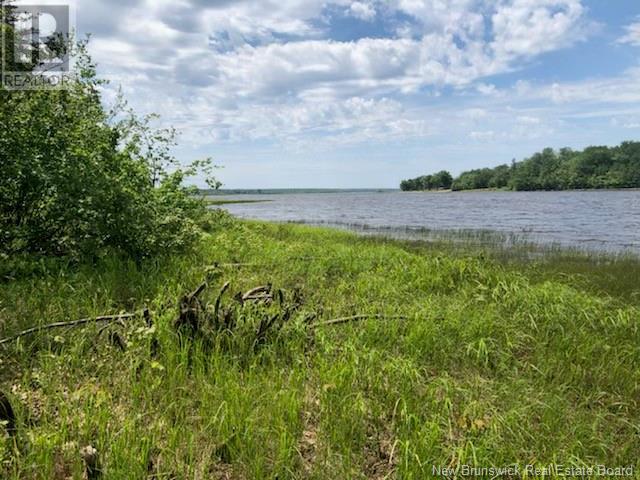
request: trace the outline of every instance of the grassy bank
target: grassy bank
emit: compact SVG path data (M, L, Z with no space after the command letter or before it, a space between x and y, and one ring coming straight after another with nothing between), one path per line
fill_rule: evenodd
M0 437L1 479L58 479L82 475L81 447L94 446L105 479L158 478L430 478L435 466L574 465L640 466L640 338L637 293L632 286L640 271L637 261L591 262L586 259L521 264L504 263L483 252L451 250L445 243L429 245L361 237L348 233L304 226L233 222L205 240L196 254L170 257L141 265L113 258L92 267L50 262L14 264L0 284L0 336L4 337L32 325L149 308L153 326L139 319L113 324L53 330L0 347L0 390L6 393L16 412L16 431ZM202 318L234 319L228 330L203 327L197 334L175 332L178 298L195 289L207 277L210 286L201 294ZM235 294L270 284L275 295L268 301L234 299ZM372 319L313 327L323 321L366 314ZM266 318L279 325L262 333ZM231 282L224 295L218 294L226 282Z

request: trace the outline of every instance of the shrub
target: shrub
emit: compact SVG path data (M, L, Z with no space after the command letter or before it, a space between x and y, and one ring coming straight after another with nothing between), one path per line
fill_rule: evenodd
M10 91L0 88L0 251L6 254L33 253L51 256L93 256L115 249L139 259L162 252L184 249L193 243L200 234L206 207L194 189L185 187L182 181L199 170L211 172L210 160L200 161L185 169L179 169L170 153L176 136L173 129L152 129L153 115L139 119L122 100L109 112L103 107L99 89L102 83L86 50L86 42L77 46L77 69L72 86L66 90ZM217 187L215 180L211 179L212 186Z

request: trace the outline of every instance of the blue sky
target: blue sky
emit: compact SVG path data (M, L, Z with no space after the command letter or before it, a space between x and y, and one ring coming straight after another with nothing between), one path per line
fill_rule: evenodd
M495 165L523 158L547 146L580 148L594 144L616 144L624 140L640 140L640 3L636 0L385 0L171 0L84 0L77 5L77 22L80 33L92 32L91 49L102 75L112 81L104 94L108 102L119 85L140 113L157 112L181 133L176 155L183 162L209 155L222 167L218 175L227 188L350 187L397 187L401 179L448 168L454 175L465 169Z

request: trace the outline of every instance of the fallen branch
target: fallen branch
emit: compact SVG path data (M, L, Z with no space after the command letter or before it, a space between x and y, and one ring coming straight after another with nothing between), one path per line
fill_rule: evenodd
M241 303L244 303L248 301L253 301L258 302L262 301L267 302L271 302L273 299L272 288L271 284L270 285L257 287L251 290L244 294L241 298Z
M261 262L239 263L215 263L207 268L210 270L214 270L218 268L231 268L254 267L266 267L280 264L280 262L272 261L274 262ZM315 260L321 257L305 256L299 257L291 257L284 260L285 262L296 261L306 261Z
M235 268L248 267L259 266L263 266L266 264L262 263L224 263L222 264L214 264L212 268Z
M218 320L218 316L220 308L221 302L223 296L230 286L230 282L226 282L221 289L219 294L216 300L214 310L214 320L217 326Z
M314 329L319 327L336 325L365 320L369 319L390 320L406 320L409 318L405 316L396 316L374 315L370 315L362 314L364 315L359 315L348 317L339 318L326 321L319 322L309 325L309 329L310 328Z
M194 299L199 297L202 293L208 286L208 282L204 282L193 292L188 295L189 300L190 299Z
M32 334L40 332L59 328L72 327L93 323L116 322L116 321L129 320L140 315L139 313L130 313L126 314L114 315L82 319L74 321L64 322L60 322L34 327L23 331L13 336L0 340L0 345L3 345Z
M271 285L261 286L252 289L245 293L242 297L243 301L254 299L257 297L261 297L265 295L269 295L271 291Z

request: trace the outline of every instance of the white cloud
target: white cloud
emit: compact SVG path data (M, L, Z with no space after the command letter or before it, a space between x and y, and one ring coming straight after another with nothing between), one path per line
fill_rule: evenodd
M350 5L349 10L350 14L355 17L361 20L366 21L370 21L374 19L376 15L376 10L374 6L370 4L359 1L355 1Z
M391 0L392 7L421 23L426 31L433 31L446 34L457 34L464 38L481 36L484 29L484 22L483 15L488 14L486 2L478 0Z
M496 138L496 134L494 131L490 130L488 131L474 131L470 132L469 137L475 140L482 141L490 141L495 139Z
M640 20L639 22L633 23L625 27L626 34L618 39L618 43L623 44L629 44L635 46L640 47Z
M516 119L517 123L524 125L537 125L541 122L539 118L531 116L525 115L521 115L523 116L517 116Z
M495 85L480 82L476 84L476 88L477 92L485 96L491 97L494 96L498 96L502 93L497 89Z
M460 136L488 140L489 134L524 123L516 114L493 111L490 104L470 105L461 116L458 108L411 107L413 99L435 98L446 87L455 87L457 94L474 99L478 92L497 104L516 94L523 98L531 93L524 83L518 87L523 91L506 91L483 81L487 76L518 70L521 60L575 43L584 37L585 11L579 0L447 0L390 0L383 2L368 0L234 0L125 1L85 0L79 6L78 25L100 29L90 47L100 65L100 72L123 86L132 103L142 111L157 111L184 133L183 139L197 146L270 139L288 145L373 143L439 135L459 122ZM324 9L329 5L367 22L378 16L390 29L405 30L405 35L385 38L354 37L351 41L331 40ZM581 95L579 85L542 86L540 95L559 104ZM119 22L100 22L95 12L117 18ZM478 122L494 123L485 129ZM412 21L396 23L395 17ZM538 129L546 128L542 119Z
M586 34L584 23L580 21L583 17L585 10L580 0L516 0L499 5L492 17L494 37L491 46L497 58L505 62L521 56L530 57L566 46L584 38Z
M488 114L487 110L482 108L471 108L463 110L460 114L460 116L467 119L476 120L481 120L486 118Z
M631 68L619 76L602 79L598 79L567 83L556 83L542 88L536 93L530 92L535 96L549 99L558 104L585 103L606 103L619 104L640 102L640 68Z
M349 88L363 88L362 94L375 87L394 88L399 92L412 91L423 86L465 84L487 75L508 71L516 67L514 60L520 56L533 56L577 41L583 13L579 0L514 0L500 3L494 8L488 8L485 2L476 0L392 0L385 5L385 17L401 12L413 18L423 31L408 38L363 38L339 42L324 37L318 22L326 4L343 5L360 18L371 19L377 13L372 2L339 0L328 2L313 0L217 1L152 2L148 0L137 6L114 2L114 8L126 13L110 34L98 36L103 51L109 50L105 43L128 43L135 53L126 57L104 55L100 59L104 69L111 72L145 64L184 69L186 61L201 63L192 72L221 71L225 76L208 75L196 84L212 86L227 78L233 85L232 92L301 92L323 84L332 84L339 88L349 81ZM492 14L492 33L487 37L483 15ZM89 0L81 13L103 1Z

